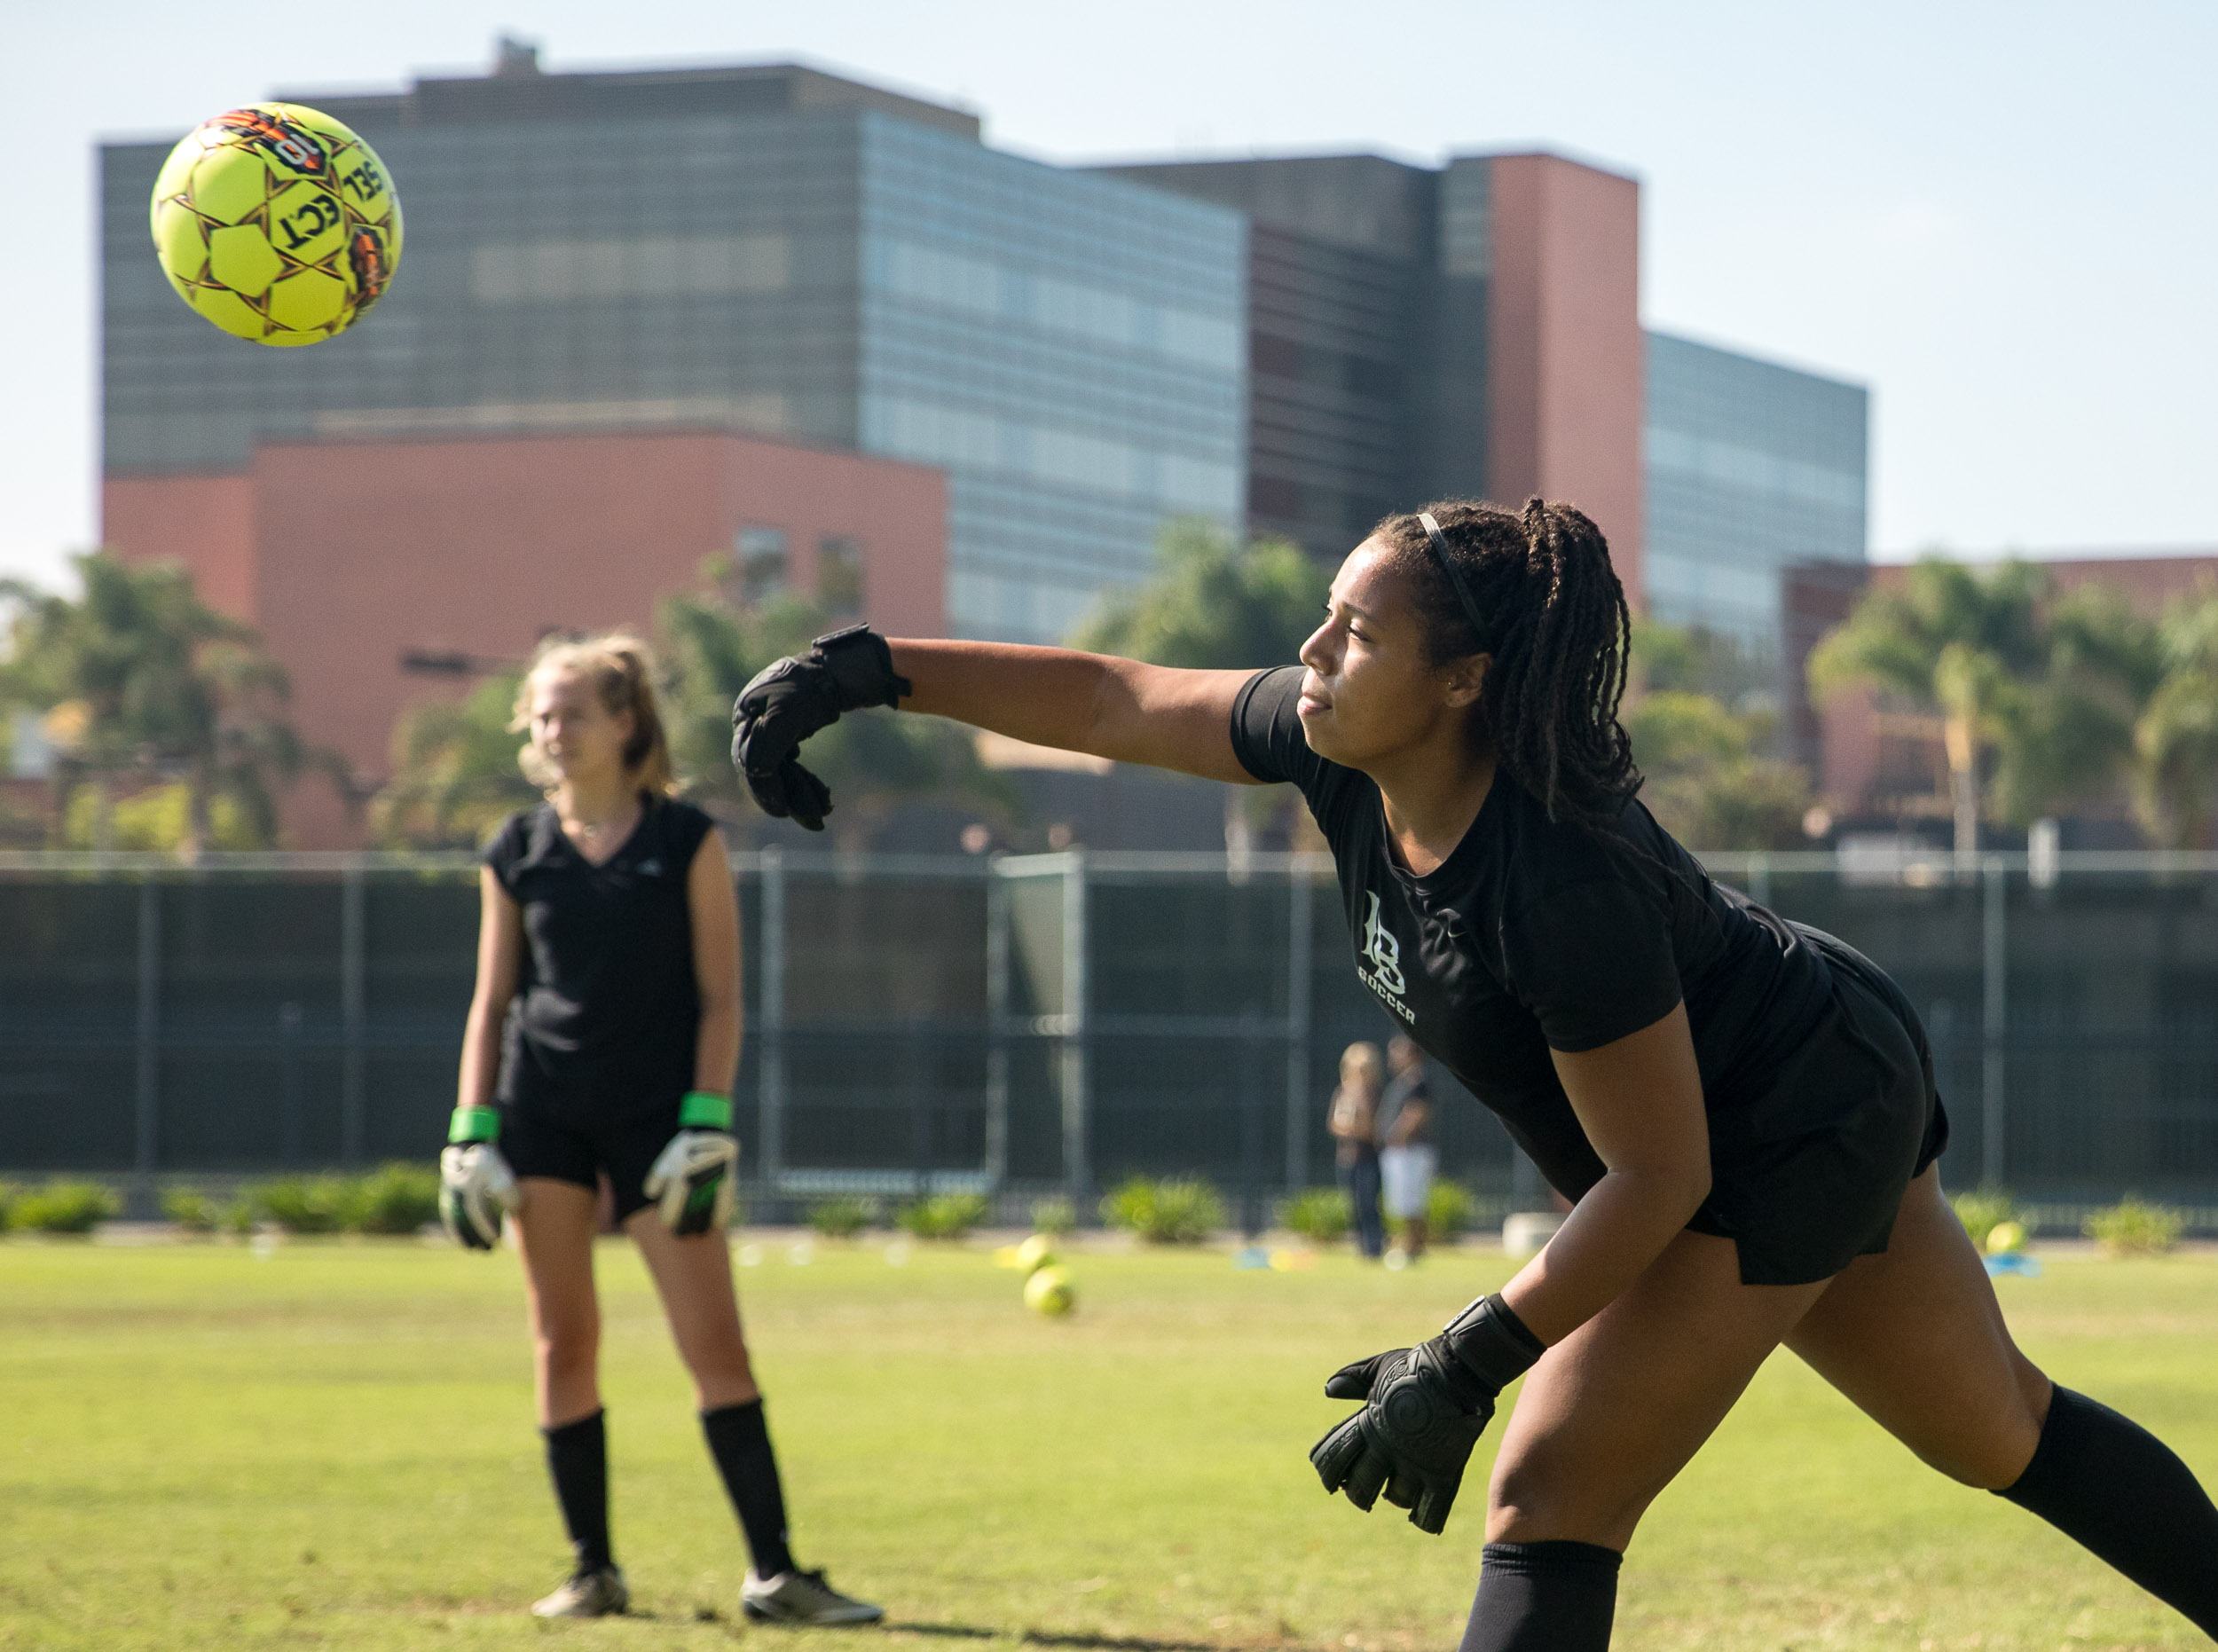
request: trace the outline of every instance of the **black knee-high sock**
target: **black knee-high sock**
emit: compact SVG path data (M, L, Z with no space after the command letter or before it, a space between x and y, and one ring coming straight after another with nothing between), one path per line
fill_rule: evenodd
M757 1576L767 1579L794 1568L787 1543L787 1519L776 1461L767 1428L763 1404L759 1399L702 1413L701 1420L713 1457L742 1525Z
M573 1547L578 1572L596 1570L612 1564L608 1510L608 1482L604 1410L597 1410L587 1417L543 1430L547 1459L560 1508Z
M1608 1548L1576 1541L1554 1540L1531 1543L1490 1543L1483 1546L1481 1582L1461 1645L1461 1652L1603 1652L1610 1638L1621 1554Z
M2036 1451L2017 1482L1997 1494L2039 1515L2214 1636L2218 1636L2218 1509L2179 1457L2145 1429L2096 1402L2057 1385Z

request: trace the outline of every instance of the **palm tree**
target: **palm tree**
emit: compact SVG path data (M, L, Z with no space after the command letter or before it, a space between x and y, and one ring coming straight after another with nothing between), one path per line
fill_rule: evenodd
M1862 683L1941 712L1955 805L1956 848L1961 854L1974 850L1983 811L2019 824L2104 790L2123 775L2130 760L2134 722L2162 675L2151 628L2112 593L2085 586L2052 602L2047 570L2012 560L1983 575L1958 563L1931 556L1915 565L1899 588L1870 592L1811 655L1808 680L1821 694ZM1983 767L1990 795L1984 811L1980 794Z
M2214 818L2214 794L2218 792L2218 592L2206 588L2168 606L2158 626L2159 646L2166 674L2148 700L2134 728L2135 812L2144 830L2161 846L2189 848L2208 843Z
M80 783L92 784L99 799L98 838L106 840L112 789L119 778L180 783L187 791L185 853L195 852L210 839L210 805L222 797L252 843L274 843L278 830L276 789L310 766L337 767L335 758L306 746L283 714L290 693L287 673L263 650L255 631L202 603L186 570L174 563L124 563L103 551L75 558L83 594L75 601L14 581L0 582L0 594L17 602L7 659L0 670L0 698L48 712L50 724L64 733L56 768L56 817L66 820L69 793Z
M2040 671L2005 701L2002 733L1990 788L1997 814L2017 826L2113 791L2133 772L2135 725L2166 676L2157 627L2134 611L2120 592L2089 584L2065 593L2049 604L2042 618L2043 656Z
M658 606L657 631L665 677L665 722L676 764L688 796L738 812L752 806L729 760L732 702L754 673L783 656L806 650L810 639L835 623L820 604L790 594L761 604L735 603L721 594L734 586L728 559L716 556L704 565L702 590L665 597ZM866 847L872 835L905 805L935 799L1009 824L1019 810L1017 791L1008 778L983 766L971 733L944 719L878 710L852 712L809 741L806 761L829 785L837 806L826 823L838 848L853 853Z
M1239 546L1220 525L1203 517L1168 523L1158 540L1155 571L1147 584L1114 594L1071 635L1073 647L1188 669L1236 669L1294 662L1302 642L1317 624L1330 586L1329 575L1288 540L1262 537ZM1226 787L1224 806L1227 852L1238 861L1250 852L1254 828L1247 788ZM1265 810L1283 801L1275 789L1256 795Z
M1664 824L1688 846L1705 850L1766 850L1798 847L1804 840L1803 821L1811 803L1809 777L1799 767L1761 755L1770 720L1761 713L1738 714L1710 695L1674 688L1646 691L1626 706L1624 720L1644 778L1640 797Z
M413 848L475 847L510 812L539 803L540 795L518 767L519 737L510 728L521 672L507 672L488 678L460 702L434 701L409 709L396 723L392 739L393 775L373 801L371 814L373 838L387 846Z

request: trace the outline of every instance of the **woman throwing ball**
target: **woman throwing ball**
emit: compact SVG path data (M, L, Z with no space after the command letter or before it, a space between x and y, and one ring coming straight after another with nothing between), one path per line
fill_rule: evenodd
M629 1597L610 1542L604 1416L597 1388L598 1315L592 1254L603 1179L612 1192L615 1220L641 1248L695 1384L703 1428L752 1554L741 1605L752 1618L819 1624L874 1622L881 1609L841 1595L791 1559L779 1475L738 1317L726 1238L736 1156L729 1100L741 1042L738 912L723 846L705 814L677 800L645 645L620 634L544 647L521 686L514 727L531 735L520 760L548 800L505 822L484 854L477 980L465 1032L457 1105L443 1163L442 1214L458 1240L484 1249L498 1242L502 1208L512 1212L528 1290L539 1416L558 1502L576 1554L572 1577L531 1609L539 1617L591 1617L625 1611Z
M1509 1382L1527 1379L1493 1469L1481 1577L1464 1652L1587 1652L1608 1643L1620 1558L1648 1505L1701 1446L1774 1348L1785 1344L1930 1465L2043 1517L2195 1622L2218 1633L2218 1512L2176 1455L2126 1418L2053 1383L2013 1345L1980 1262L1942 1196L1935 1165L1947 1132L1922 1028L1900 991L1860 954L1722 889L1648 814L1619 716L1629 615L1601 534L1577 509L1533 500L1519 513L1461 500L1382 521L1344 562L1299 665L1247 673L1176 670L1056 649L958 641L893 641L855 627L758 676L736 704L735 758L766 809L817 826L830 799L795 756L805 737L853 707L890 704L951 717L1030 742L1227 781L1295 783L1333 849L1360 979L1415 1041L1491 1108L1575 1209L1540 1255L1424 1342L1349 1364L1325 1389L1362 1404L1310 1453L1325 1486L1368 1510L1381 1494L1429 1533L1443 1530L1474 1445Z

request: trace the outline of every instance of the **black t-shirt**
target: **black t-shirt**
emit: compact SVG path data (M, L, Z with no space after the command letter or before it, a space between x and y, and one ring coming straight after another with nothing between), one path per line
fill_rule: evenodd
M1380 1142L1414 1148L1431 1145L1431 1097L1421 1066L1388 1081L1381 1105ZM1414 1103L1421 1112L1412 1129L1404 1132L1399 1129L1404 1111Z
M1636 798L1625 806L1613 846L1576 824L1551 822L1537 798L1500 769L1465 838L1435 871L1420 878L1396 865L1389 850L1380 791L1368 776L1319 758L1308 745L1295 711L1302 671L1294 665L1257 673L1235 700L1231 733L1239 760L1256 779L1297 785L1333 850L1355 946L1357 976L1418 1043L1497 1113L1557 1190L1576 1200L1604 1173L1554 1071L1549 1051L1588 1051L1650 1026L1685 1002L1711 1122L1713 1156L1749 1136L1748 1108L1818 1024L1831 997L1827 966L1794 927L1712 880Z
M620 1077L626 1093L691 1084L699 1013L688 894L689 866L713 822L697 807L663 798L646 798L639 824L614 854L596 868L564 836L552 806L520 812L507 820L484 849L484 861L521 909L527 950L506 1030L499 1097L506 1102L543 1085L595 1087L603 1078Z

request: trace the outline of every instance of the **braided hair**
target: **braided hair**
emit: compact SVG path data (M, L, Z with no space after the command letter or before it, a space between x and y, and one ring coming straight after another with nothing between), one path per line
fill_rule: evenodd
M1630 611L1601 531L1577 507L1533 497L1519 514L1465 499L1429 506L1481 619L1476 630L1438 562L1417 514L1388 515L1371 536L1388 547L1390 565L1405 579L1424 630L1428 663L1436 667L1478 652L1492 657L1478 705L1500 762L1543 806L1549 817L1593 828L1610 826L1643 782L1617 711L1627 683Z

